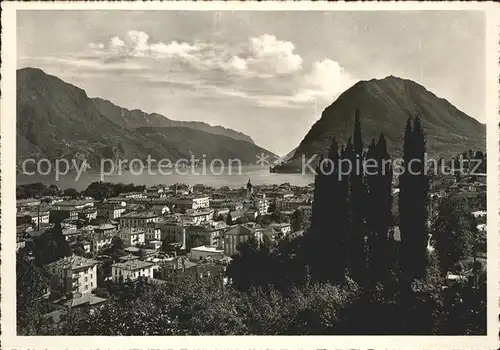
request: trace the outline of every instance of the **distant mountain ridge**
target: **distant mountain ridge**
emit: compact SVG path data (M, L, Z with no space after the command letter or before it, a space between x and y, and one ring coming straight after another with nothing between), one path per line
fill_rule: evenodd
M54 76L49 75L37 68L25 68L17 71L17 153L18 163L27 158L45 158L49 159L83 157L92 165L100 164L101 158L122 159L146 159L148 155L156 159L167 158L172 161L183 158L190 158L191 154L198 158L205 156L207 160L218 158L225 161L229 159L238 159L245 164L255 163L257 154L263 153L272 156L274 154L254 144L249 137L238 132L220 127L213 128L207 124L195 122L177 122L155 114L146 114L141 111L128 111L105 100L89 98L85 91ZM210 132L200 130L212 128ZM222 134L229 132L233 137Z
M158 113L147 113L138 109L129 110L116 105L110 101L100 98L92 98L93 101L98 109L107 117L112 120L121 124L128 129L133 129L139 127L149 126L168 127L185 127L210 133L217 135L221 135L233 138L237 140L242 140L247 142L254 143L253 139L249 136L243 133L221 126L213 126L203 122L195 121L179 121L170 119Z
M363 138L365 147L369 144L372 138L378 137L380 133L384 133L390 154L394 157L400 156L403 148L403 138L405 125L408 117L420 116L427 136L427 154L434 157L449 157L470 149L477 150L486 150L486 126L459 110L446 100L438 97L421 85L413 81L392 76L381 79L374 79L367 81L360 81L340 95L333 103L324 110L321 117L310 129L298 146L290 160L274 169L279 172L295 172L301 168L301 159L304 154L307 159L315 154L326 154L330 146L332 137L335 137L340 144L345 143L352 134L355 111L359 108L360 114Z

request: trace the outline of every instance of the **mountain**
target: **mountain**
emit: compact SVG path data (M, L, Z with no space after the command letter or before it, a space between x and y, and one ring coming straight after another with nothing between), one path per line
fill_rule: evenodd
M220 127L213 128L210 132L204 131L212 128L208 124L194 123L189 128L190 122L168 123L173 121L157 114L146 115L140 111L128 111L103 100L92 99L88 97L85 91L58 78L44 73L41 69L25 68L17 71L17 151L18 163L27 158L46 158L50 160L61 158L85 157L91 165L99 165L102 158L121 159L147 159L148 155L155 159L167 158L173 161L193 155L200 159L204 154L207 160L218 158L225 162L229 159L239 159L244 164L255 163L257 154L263 153L270 156L274 154L254 144L250 139L246 140L236 139L244 134ZM117 110L124 111L123 115L115 113ZM235 137L223 135L224 131Z
M298 147L296 147L293 149L285 155L282 158L281 156L281 161L284 161L285 162L293 158Z
M446 100L438 97L421 85L413 81L391 76L379 80L360 81L342 94L329 106L324 110L321 117L311 128L297 148L292 158L287 162L275 168L276 172L293 172L300 171L302 163L302 154L308 159L315 154L325 154L330 146L332 137L336 137L338 143L345 143L352 134L355 111L359 108L364 144L366 148L371 139L383 132L387 141L389 153L394 157L402 155L404 129L408 117L414 117L420 115L427 138L427 154L434 157L450 157L467 150L486 150L486 126L459 110Z
M179 121L170 119L162 115L155 113L149 114L138 109L130 110L118 106L107 100L99 98L91 98L96 106L105 116L129 129L146 126L169 127L185 127L206 132L217 135L221 135L233 138L234 139L254 143L251 137L240 132L220 126L212 126L206 123L197 121Z

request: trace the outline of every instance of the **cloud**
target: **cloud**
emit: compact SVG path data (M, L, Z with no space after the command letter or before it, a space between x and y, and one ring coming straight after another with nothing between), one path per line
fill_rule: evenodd
M297 100L302 101L314 100L318 98L329 100L331 100L337 96L355 83L356 79L337 62L327 58L320 61L314 62L311 70L304 78L303 85L299 91L295 96Z
M95 42L88 44L91 51L76 56L56 60L52 63L83 70L87 73L93 70L101 74L107 70L112 74L118 71L128 72L127 77L134 81L155 83L155 86L185 86L196 92L227 98L243 99L255 105L276 108L300 108L320 102L329 103L342 92L356 81L354 77L342 67L340 63L330 58L324 58L318 61L306 62L296 51L295 45L289 41L281 40L270 34L263 34L232 45L226 43L197 41L191 42L175 41L165 42L153 40L146 32L131 30L121 37L112 36L107 43Z
M249 41L249 50L251 54L249 58L246 61L248 65L256 71L271 75L280 74L290 74L299 71L302 67L302 57L294 52L295 50L295 46L292 42L279 40L273 35L265 34L258 37L252 37Z

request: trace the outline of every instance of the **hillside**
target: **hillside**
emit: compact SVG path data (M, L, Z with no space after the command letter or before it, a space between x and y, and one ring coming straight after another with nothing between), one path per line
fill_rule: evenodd
M309 157L315 154L326 153L330 145L331 139L334 135L340 143L345 143L352 132L355 110L359 109L360 113L363 137L365 148L372 138L383 132L386 138L390 154L394 157L400 156L402 151L404 128L408 117L420 115L427 138L427 151L430 156L439 157L448 157L469 149L480 150L486 150L486 126L456 108L446 100L438 97L421 85L410 80L390 76L379 80L360 81L342 94L329 106L324 110L321 117L311 128L297 148L292 159L276 169L277 172L293 172L300 168L302 155Z
M234 139L254 143L251 137L240 132L220 126L212 126L206 123L197 121L179 121L170 119L162 115L155 113L147 113L137 109L129 110L116 105L109 101L99 98L92 98L92 100L98 109L108 118L122 125L127 128L132 129L145 126L172 127L184 127L206 132L216 135L221 135L233 138Z
M132 159L137 158L145 160L149 154L154 159L168 158L173 161L193 154L200 157L205 153L208 159L218 157L226 162L229 158L238 158L244 163L254 163L258 154L263 153L272 154L251 142L240 140L227 136L194 128L176 126L172 127L162 126L162 116L150 115L141 120L141 111L131 111L120 118L113 111L121 108L115 105L103 108L104 103L88 97L84 90L67 83L56 77L46 74L40 69L26 68L17 71L17 153L18 163L28 157L55 159L61 157L71 158L79 155L86 158L91 165L99 165L102 158ZM146 132L144 127L154 127Z

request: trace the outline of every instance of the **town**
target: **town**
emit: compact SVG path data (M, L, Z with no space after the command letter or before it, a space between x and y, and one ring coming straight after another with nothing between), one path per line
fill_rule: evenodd
M44 317L55 322L71 308L91 309L105 303L118 284L142 282L160 284L189 276L196 279L218 279L222 287L231 282L225 271L241 244L252 238L258 242L292 240L303 235L310 228L314 186L299 187L288 184L253 186L249 178L247 185L234 189L224 187L216 189L201 185L142 186L95 183L80 194L71 188L63 191L53 185L48 187L42 184L18 185L18 197L32 197L17 200L17 243L18 259L41 266L51 278L43 296L46 307ZM485 272L486 250L486 191L485 176L481 174L472 176L451 175L432 178L430 187L429 222L435 217L440 199L452 195L465 198L478 224L477 246L471 259L482 262ZM54 262L43 239L48 233L61 235L71 250ZM473 269L463 268L462 270L448 271L447 278L449 282L469 280ZM401 240L396 219L391 231L396 242ZM106 198L104 194L112 187L119 195ZM394 187L392 196L397 197L399 189ZM428 249L433 250L430 239Z
M155 283L189 274L198 278L215 277L227 283L224 271L233 254L237 252L237 246L252 237L262 240L265 235L270 241L301 235L311 218L312 187L301 188L288 185L253 187L249 179L245 189L209 188L202 185L189 186L180 184L169 186L153 186L142 191L122 193L118 196L97 201L90 197L69 198L65 196L45 196L34 199L18 199L17 204L17 250L22 252L25 260L35 260L37 241L47 232L59 227L62 235L71 247L72 255L60 259L45 266L54 279L48 292L54 305L89 306L105 302L105 298L99 297L99 290L109 285L142 279ZM61 297L54 300L56 294Z

